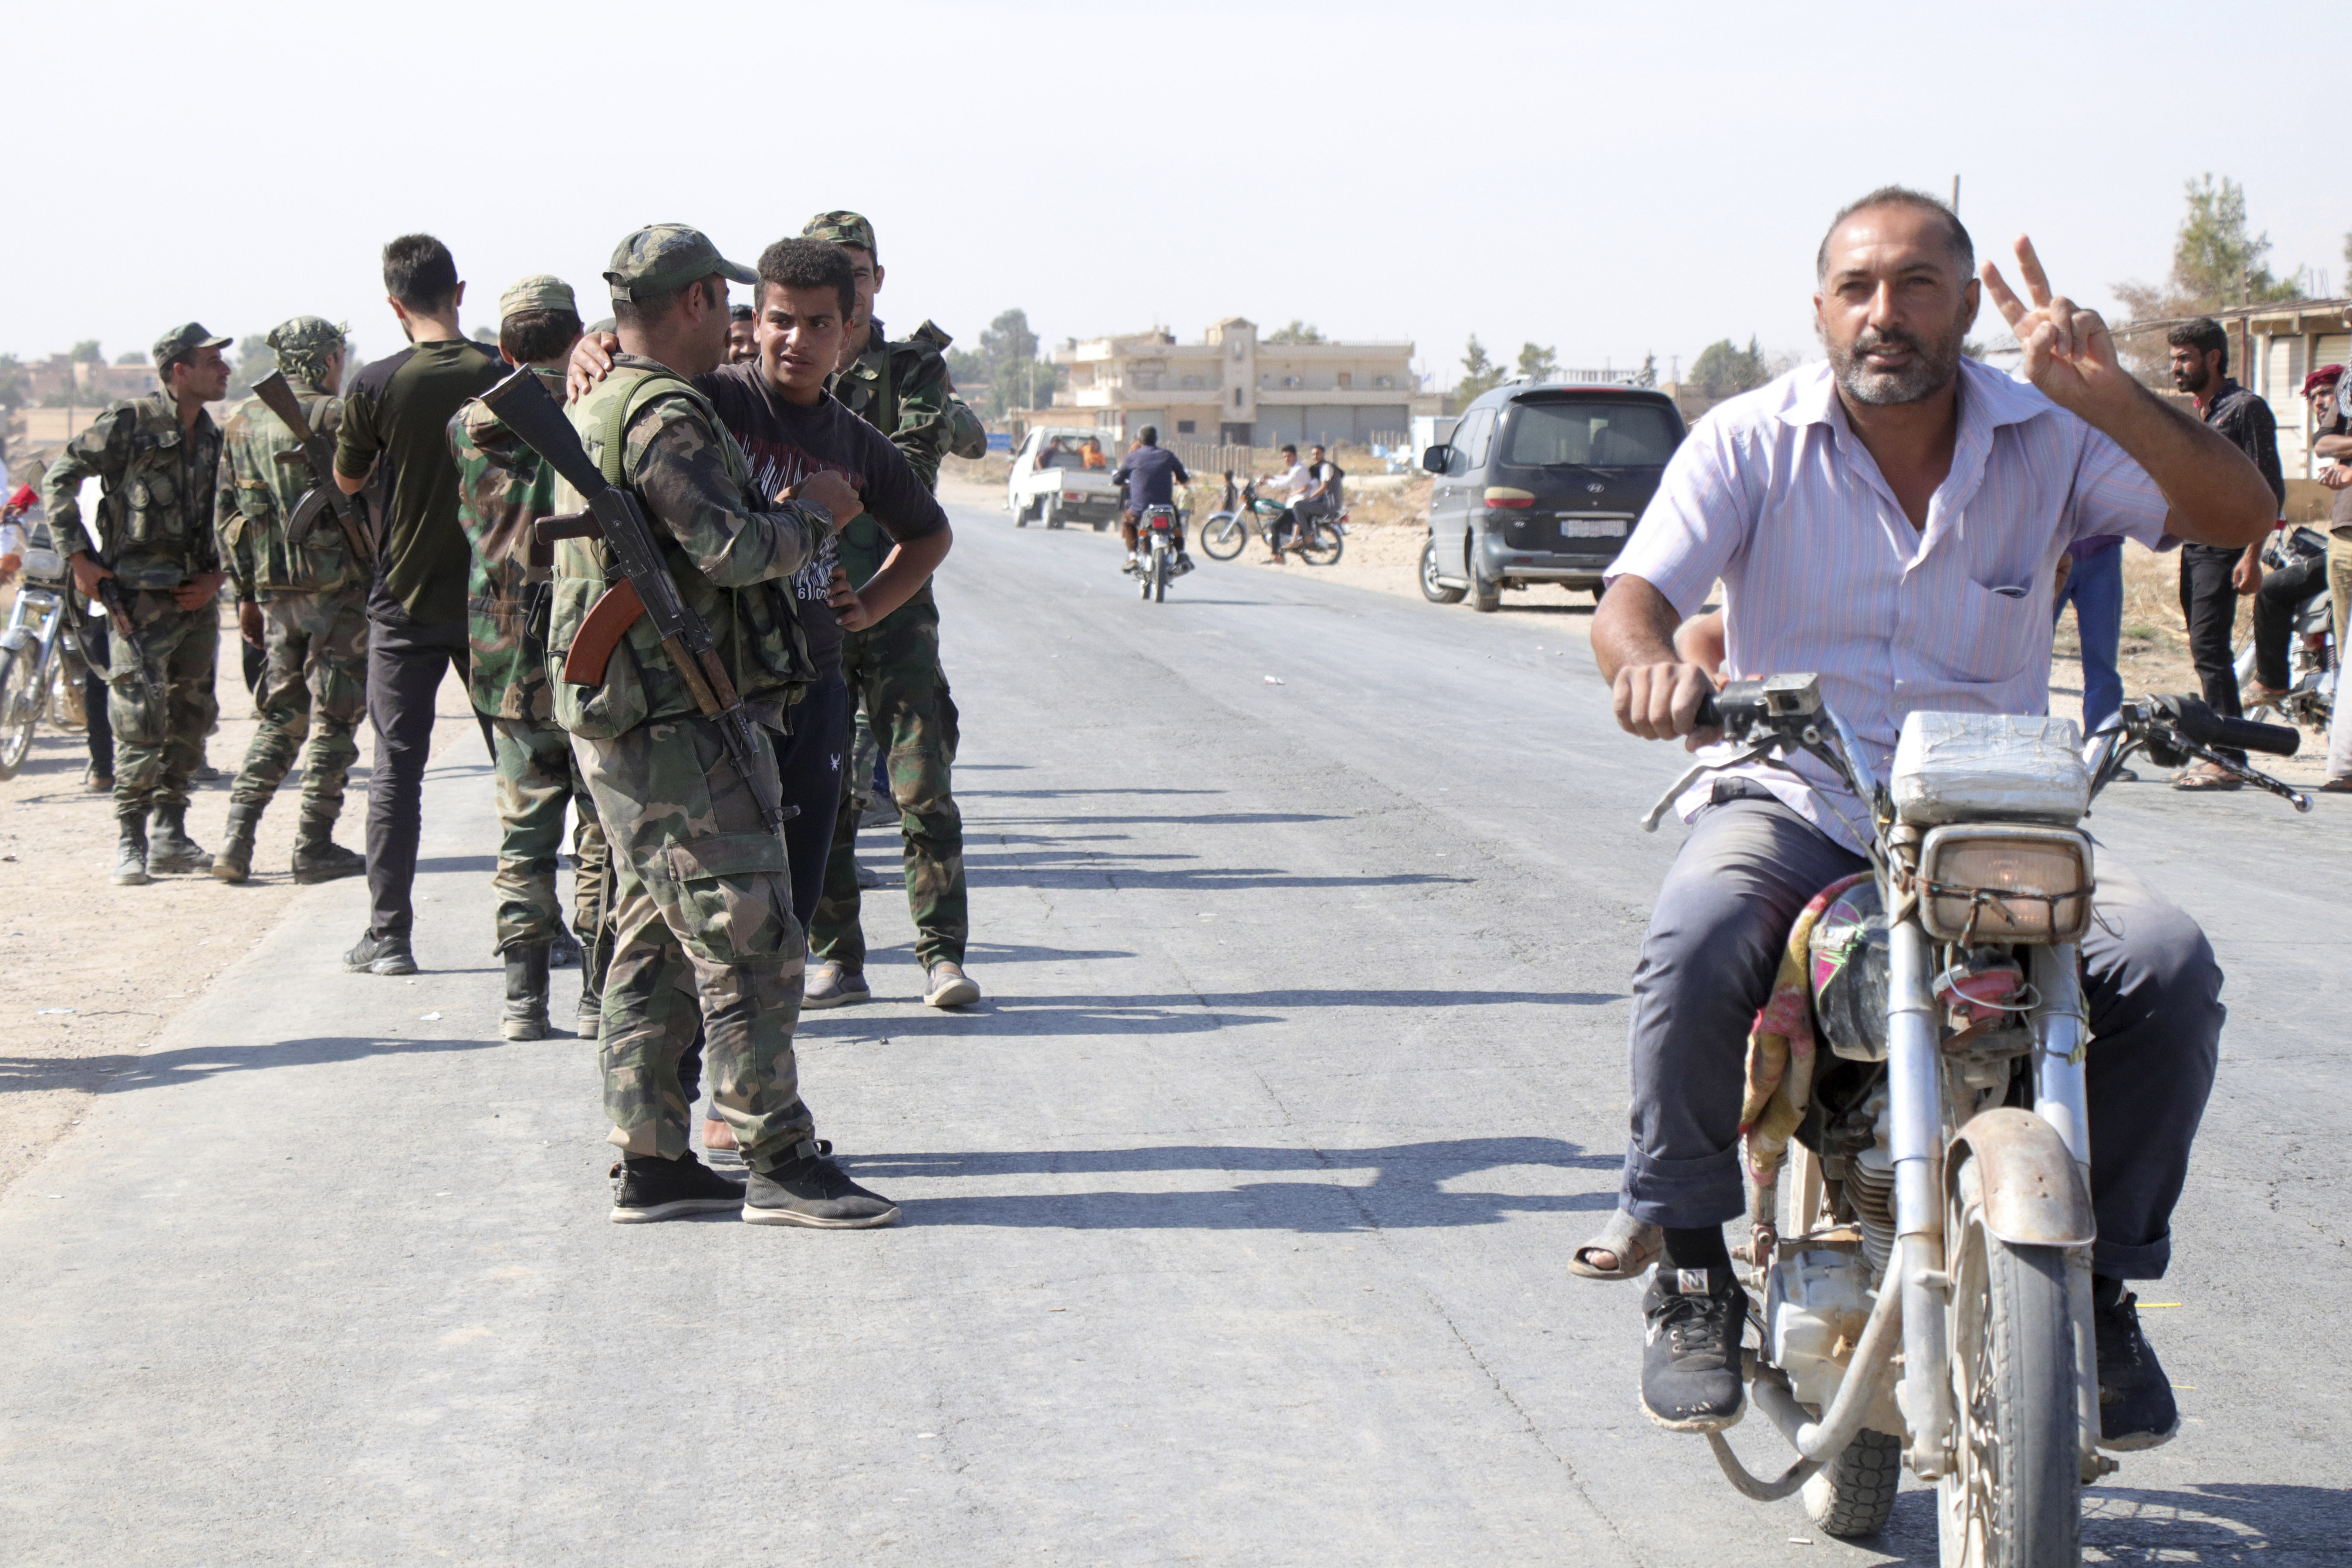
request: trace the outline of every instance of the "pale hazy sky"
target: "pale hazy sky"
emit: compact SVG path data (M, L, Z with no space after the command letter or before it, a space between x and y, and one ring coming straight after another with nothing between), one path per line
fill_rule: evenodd
M2352 55L2343 5L2272 5L2247 28L2210 4L1821 6L1519 3L844 4L748 6L472 4L81 4L12 7L5 107L18 226L0 258L1 349L32 358L96 335L111 359L190 317L239 336L304 311L346 321L367 358L400 346L379 282L382 241L420 228L449 242L471 287L466 325L492 324L498 291L526 272L557 272L601 315L599 273L618 237L648 221L695 223L742 262L821 209L853 206L874 219L888 276L880 312L898 331L933 316L968 347L995 312L1018 304L1049 342L1165 323L1187 342L1229 313L1275 325L1302 316L1335 336L1411 338L1444 384L1472 331L1505 358L1531 337L1575 366L1691 355L1718 337L1807 350L1811 256L1827 217L1843 200L1888 180L1946 192L1954 173L1981 254L2029 229L2059 285L2104 308L2116 280L2161 278L2190 175L2238 177L2280 273L2315 265L2343 292L2352 207Z

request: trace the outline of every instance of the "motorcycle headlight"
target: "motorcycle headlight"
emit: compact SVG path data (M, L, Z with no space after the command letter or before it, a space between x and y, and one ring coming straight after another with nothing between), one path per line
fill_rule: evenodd
M1928 933L1938 940L2038 944L2077 942L2088 929L2094 887L2091 845L2086 836L2070 829L2002 826L1955 825L1931 830L1922 845L1919 865L1921 921Z

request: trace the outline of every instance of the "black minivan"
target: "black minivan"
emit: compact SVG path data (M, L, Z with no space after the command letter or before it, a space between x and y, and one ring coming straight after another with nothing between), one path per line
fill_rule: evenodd
M1422 591L1432 602L1451 604L1468 596L1477 611L1496 611L1503 590L1549 583L1594 593L1659 484L1663 468L1686 431L1674 401L1661 392L1624 385L1510 384L1486 392L1463 411L1449 442L1425 450L1423 465L1434 478L1429 506L1429 536L1421 564Z

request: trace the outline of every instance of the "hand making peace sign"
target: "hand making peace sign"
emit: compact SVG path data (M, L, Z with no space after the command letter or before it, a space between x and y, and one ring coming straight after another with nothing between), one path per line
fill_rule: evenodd
M2101 414L2114 412L2137 394L2137 382L2119 365L2112 333L2100 315L2053 292L2029 237L2019 236L2014 251L2032 306L2017 297L1992 261L1982 264L1981 279L2023 351L2023 370L2028 380L2053 401L2098 426Z

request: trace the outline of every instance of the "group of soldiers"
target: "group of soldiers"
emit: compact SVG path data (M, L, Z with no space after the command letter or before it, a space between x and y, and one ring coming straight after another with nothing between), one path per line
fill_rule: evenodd
M936 326L893 342L872 312L883 275L870 224L835 210L768 249L758 272L725 259L698 230L656 225L625 237L604 275L614 319L585 325L572 288L551 274L524 279L501 296L498 372L535 375L564 410L605 480L637 498L682 603L698 615L761 744L730 752L677 653L639 616L595 669L577 659L622 574L594 527L560 528L583 498L478 395L446 422L457 529L471 548L464 678L494 762L501 840L494 882L509 1039L549 1034L549 965L581 962L580 1033L598 1037L617 1163L613 1219L636 1222L740 1205L746 1221L841 1228L888 1224L898 1211L840 1171L798 1091L792 1041L800 1008L866 1000L856 838L863 767L845 768L853 710L881 756L899 823L926 1001L950 1007L979 999L961 966L969 925L951 772L958 736L929 581L951 536L932 496L942 456L982 453L986 432L953 394ZM108 709L116 734L117 883L207 869L226 882L249 878L258 819L308 741L293 875L308 882L378 870L376 809L366 858L332 842L361 717L370 712L370 641L410 622L383 609L387 580L425 548L381 517L399 474L346 428L344 330L303 315L268 334L310 430L299 432L257 397L215 426L203 406L226 392L226 340L191 322L154 344L159 392L116 406L73 440L46 477L46 513L81 593L109 608ZM209 856L187 836L189 784L214 722L219 595L233 582L241 634L267 649L257 731L231 790L226 842ZM415 973L406 935L370 930L345 964L375 974ZM749 1167L741 1183L696 1160L689 1118L707 1074L712 1108L701 1142ZM575 868L572 928L564 931L556 880L568 812ZM415 342L421 302L402 303L393 255L386 247L386 285ZM77 497L89 478L103 488L97 520L84 519ZM730 282L751 287L751 320L727 301ZM783 830L755 804L782 787ZM452 332L462 287L433 306ZM305 434L337 445L321 473ZM376 773L384 773L386 718L378 701Z

